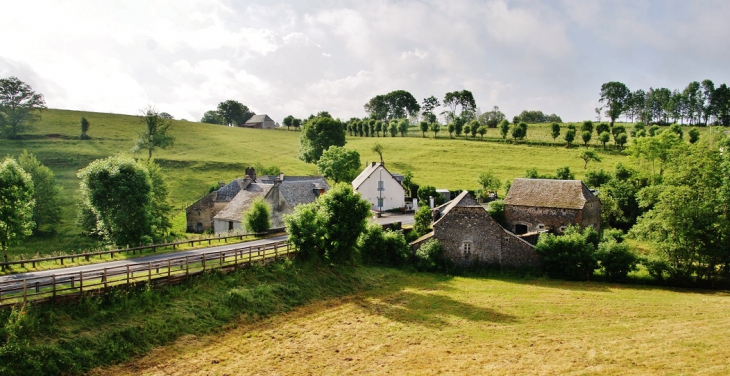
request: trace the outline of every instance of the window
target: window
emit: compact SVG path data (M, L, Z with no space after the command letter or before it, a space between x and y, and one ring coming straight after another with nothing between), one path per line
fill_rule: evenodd
M385 190L384 187L384 181L380 180L379 182L378 180L378 186L377 190L379 191L383 191Z
M514 227L515 231L513 232L518 235L527 233L528 229L527 230L527 225L521 224L516 224Z
M565 226L561 226L559 230L561 231L559 232L566 232L564 231L568 228Z
M543 230L545 229L545 225L543 224L538 224L537 227L538 230Z
M467 258L471 256L472 250L472 243L470 242L463 242L462 247L463 252L463 256Z

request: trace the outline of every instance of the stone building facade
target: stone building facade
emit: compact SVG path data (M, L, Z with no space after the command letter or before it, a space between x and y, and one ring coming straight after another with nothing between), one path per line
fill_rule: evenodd
M546 231L561 234L569 225L577 225L582 228L592 227L600 232L601 210L600 200L579 180L525 179L515 179L504 201L504 214L510 230L516 234L522 234Z
M517 268L527 267L532 268L540 268L542 264L542 259L531 244L503 228L491 217L483 206L477 205L475 200L467 192L463 192L441 211L440 218L433 223L433 232L422 237L411 244L412 249L416 249L427 240L436 239L442 244L446 257L450 259L459 267L467 267L477 265L494 265Z

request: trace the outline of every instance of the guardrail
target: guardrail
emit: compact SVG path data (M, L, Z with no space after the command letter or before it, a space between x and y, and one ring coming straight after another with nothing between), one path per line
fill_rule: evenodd
M115 286L132 285L140 283L148 283L152 285L166 285L180 282L193 275L202 273L208 270L247 267L259 262L264 264L282 258L292 257L295 250L285 241L262 245L245 247L229 250L208 252L195 255L182 256L154 262L141 262L135 264L133 260L127 265L115 267L101 268L94 270L69 273L59 273L48 276L25 278L0 282L0 307L33 301L64 300L73 299L86 292L103 291Z
M89 262L91 257L109 255L112 259L116 253L131 252L134 254L138 251L151 250L155 253L158 248L172 247L173 251L178 246L188 244L192 247L196 243L202 244L207 241L209 246L212 241L228 241L228 239L237 239L242 240L249 237L263 236L277 233L284 232L286 228L275 228L263 233L232 235L221 237L217 237L194 239L185 240L181 241L128 248L74 254L22 260L18 260L6 262L0 262L0 268L4 269L8 266L15 265L20 265L22 269L27 264L31 264L34 269L38 263L52 261L60 261L60 265L65 265L63 260L69 260L73 262L77 259L84 259Z

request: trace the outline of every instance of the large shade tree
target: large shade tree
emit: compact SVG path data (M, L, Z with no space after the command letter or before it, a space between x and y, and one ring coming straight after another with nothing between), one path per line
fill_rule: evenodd
M0 130L2 134L9 138L16 138L18 134L25 130L34 122L40 118L40 112L47 107L43 96L44 95L34 92L31 86L21 81L15 76L7 78L0 79Z
M238 126L242 125L255 114L245 105L240 102L233 100L226 100L218 104L217 111L219 115L227 126Z
M300 141L299 158L308 163L316 163L320 158L323 152L332 146L344 146L346 142L346 133L345 129L340 121L327 117L314 117L306 122L303 126L302 133L300 137Z
M317 162L317 167L320 174L326 178L330 179L336 183L343 182L351 182L357 175L360 164L360 156L357 151L337 146L332 146L325 151Z
M404 90L397 90L384 95L378 95L370 99L364 106L365 112L372 118L382 120L398 119L417 115L421 108L416 99L408 92Z
M44 165L32 154L24 150L22 154L18 157L18 163L24 171L30 175L33 182L34 190L33 198L35 202L33 213L34 231L49 233L55 232L56 227L61 217L61 209L60 188L56 181L55 176L51 169Z
M4 262L9 261L7 252L8 246L31 234L34 224L32 220L34 204L34 188L31 176L23 170L13 158L7 158L0 163L0 247L2 251Z
M604 83L601 87L599 102L604 103L606 110L606 114L610 119L610 127L613 127L615 120L624 112L627 100L631 92L626 85L620 82L612 81L613 82Z

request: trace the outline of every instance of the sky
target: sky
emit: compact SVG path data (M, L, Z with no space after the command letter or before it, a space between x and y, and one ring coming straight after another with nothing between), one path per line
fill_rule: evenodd
M400 89L410 92L419 102L432 95L442 100L447 91L471 90L482 113L497 106L510 118L525 109L560 115L565 122L595 119L601 83L623 81L631 90L664 87L682 90L691 81L713 80L715 84L730 83L730 0L592 1L588 0L540 1L379 0L369 1L226 1L222 0L118 1L25 1L4 2L0 14L0 77L16 76L44 95L48 108L131 114L136 115L149 105L178 119L199 120L205 111L214 110L219 102L232 98L280 123L286 115L304 118L323 109L342 119L366 116L362 106L373 96Z

